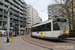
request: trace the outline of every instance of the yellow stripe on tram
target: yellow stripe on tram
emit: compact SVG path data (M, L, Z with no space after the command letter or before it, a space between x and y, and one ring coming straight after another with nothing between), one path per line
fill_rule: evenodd
M43 38L43 31L41 31L41 38Z
M63 34L66 34L66 30L64 30Z

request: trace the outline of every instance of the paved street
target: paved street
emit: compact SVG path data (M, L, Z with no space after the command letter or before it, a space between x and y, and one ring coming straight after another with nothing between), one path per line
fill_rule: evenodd
M21 39L22 36L16 36L18 37L14 37L14 43L11 43L12 41L11 37L10 39L10 43L6 43L5 40L6 42L6 37L0 37L0 50L49 50L38 46L37 46L33 44L28 43Z
M60 41L56 40L49 40L45 39L33 38L29 36L31 35L25 35L27 36L23 37L23 41L24 40L30 43L34 44L38 46L44 47L50 49L50 48L54 50L61 50L59 49L64 50L75 50L75 38L70 38L63 40Z
M61 41L51 40L42 39L36 38L31 38L30 35L25 35L21 36L17 36L13 38L14 40L13 44L12 41L11 36L10 39L10 43L6 43L6 37L0 37L0 50L75 50L75 38L69 38L66 40Z

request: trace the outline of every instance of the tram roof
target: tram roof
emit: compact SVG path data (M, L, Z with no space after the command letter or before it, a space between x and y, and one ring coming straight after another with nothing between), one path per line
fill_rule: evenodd
M33 24L32 27L40 26L41 25L51 22L55 19L68 19L66 18L52 18L52 19L44 21L44 22Z

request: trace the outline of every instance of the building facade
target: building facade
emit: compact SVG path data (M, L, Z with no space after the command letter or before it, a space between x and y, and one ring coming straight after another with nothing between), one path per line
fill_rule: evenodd
M4 27L7 25L7 19L8 15L7 13L8 7L8 3L10 7L9 13L10 11L9 15L10 19L10 29L12 27L12 23L16 24L15 25L14 27L17 27L13 29L17 31L19 31L21 32L21 34L25 33L26 21L26 12L27 4L23 1L25 0L0 0L0 29L2 30L6 30L8 28Z
M29 3L27 6L27 26L26 24L27 28L27 31L30 31L31 30L31 26L34 24L41 22L42 22L42 18L41 20L38 13Z
M66 10L62 8L63 4L54 4L52 5L48 5L48 19L59 17L65 17L67 16L63 16L61 11L59 11L63 9L64 12Z

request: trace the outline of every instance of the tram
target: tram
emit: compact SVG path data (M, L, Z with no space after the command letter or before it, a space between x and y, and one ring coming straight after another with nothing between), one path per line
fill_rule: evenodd
M50 39L58 39L58 40L67 38L69 34L69 25L68 27L67 19L65 18L53 18L55 19L51 19L44 22L38 24L32 25L31 30L31 37L45 38Z

